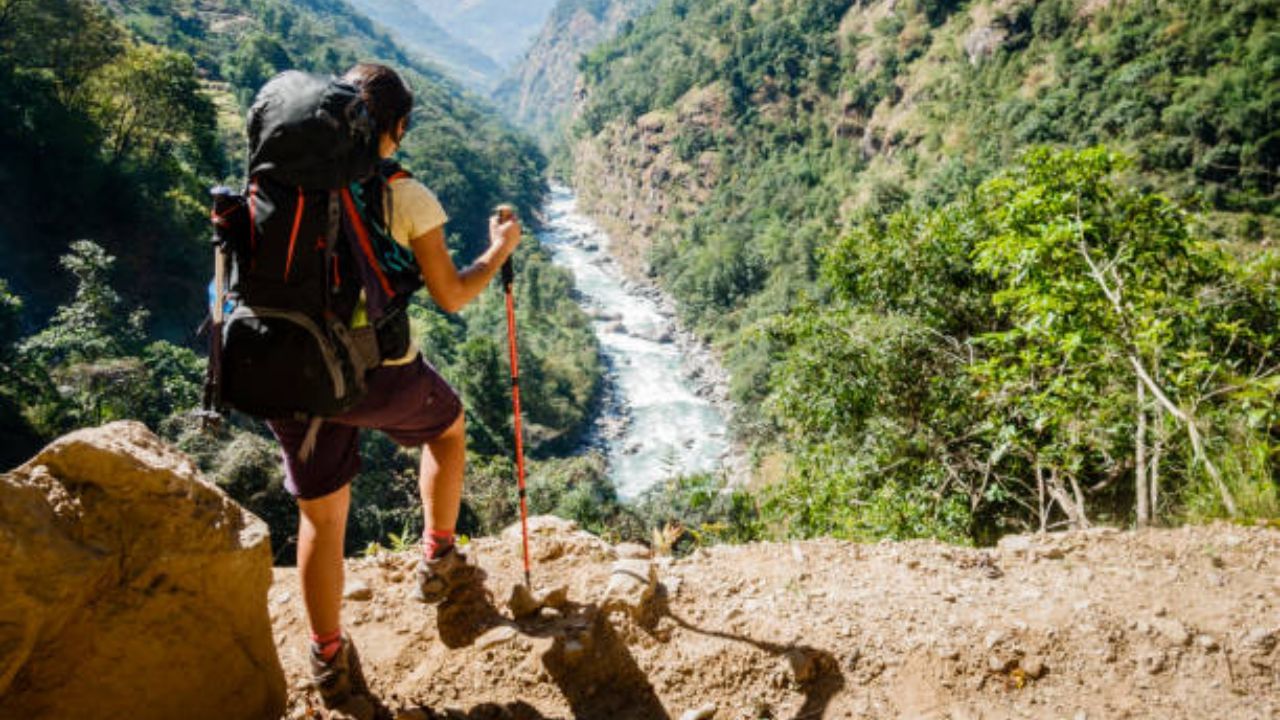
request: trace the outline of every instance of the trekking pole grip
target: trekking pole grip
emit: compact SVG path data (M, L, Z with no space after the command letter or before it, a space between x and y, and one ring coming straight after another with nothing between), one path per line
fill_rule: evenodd
M512 286L514 278L514 274L513 259L509 256L504 262L501 269L502 282L505 289L510 290ZM508 204L503 204L495 207L495 214L499 223L504 223L514 219L514 208Z

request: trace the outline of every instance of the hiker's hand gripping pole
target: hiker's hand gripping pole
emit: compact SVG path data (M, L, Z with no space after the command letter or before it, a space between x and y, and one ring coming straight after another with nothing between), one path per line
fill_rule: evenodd
M532 592L530 565L529 539L527 520L527 498L523 452L516 323L513 288L514 277L513 258L509 256L501 267L501 275L505 296L506 306L514 419L515 446L522 532L522 542L525 586ZM496 210L497 218L500 224L514 219L514 209L508 205L500 205Z

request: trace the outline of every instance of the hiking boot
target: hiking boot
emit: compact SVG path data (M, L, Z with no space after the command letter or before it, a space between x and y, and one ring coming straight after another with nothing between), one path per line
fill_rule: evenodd
M473 585L479 585L485 578L485 572L473 563L468 556L455 546L451 546L442 556L428 560L420 560L416 572L417 586L413 596L422 603L439 604L447 599L457 591Z
M371 694L363 674L358 654L349 637L343 634L339 651L330 662L326 662L317 655L316 648L312 647L310 654L310 664L314 685L321 697L324 706L333 713L329 716L338 720L374 720L377 716L377 704Z

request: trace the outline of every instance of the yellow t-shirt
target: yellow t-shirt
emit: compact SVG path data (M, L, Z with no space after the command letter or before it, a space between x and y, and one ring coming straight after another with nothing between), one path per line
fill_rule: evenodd
M393 239L406 248L410 248L410 240L444 225L448 217L434 193L414 178L401 178L390 182L385 197L384 217L390 215L390 232ZM365 326L368 322L366 302L362 291L351 322L353 328ZM407 352L402 358L384 360L383 365L391 366L407 364L416 358L419 350L411 342Z

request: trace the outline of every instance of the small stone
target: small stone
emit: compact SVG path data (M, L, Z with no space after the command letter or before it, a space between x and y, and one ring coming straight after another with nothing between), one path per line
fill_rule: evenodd
M986 634L984 641L984 645L986 649L990 650L1005 640L1006 634L1000 630L994 630Z
M1191 641L1192 637L1184 625L1176 619L1166 618L1161 618L1156 620L1153 624L1157 632L1172 646L1179 647L1188 645Z
M367 601L372 599L373 595L373 589L364 581L358 578L346 583L344 594L345 599L356 601Z
M606 611L614 609L624 609L635 619L643 616L655 592L657 584L656 570L649 561L640 559L620 559L613 564L608 585L599 606Z
M524 619L537 614L541 607L526 585L519 583L513 586L506 604L515 619Z
M1254 628L1244 638L1243 645L1252 650L1263 653L1268 653L1276 644L1276 634L1263 628Z
M1210 635L1202 634L1196 637L1195 642L1196 646L1207 652L1214 652L1220 649L1218 641Z
M652 554L651 550L643 545L636 543L623 543L614 547L614 552L618 558L647 559L651 558Z
M822 672L822 657L818 653L802 648L796 648L789 651L784 655L785 667L789 672L791 679L798 685L804 685L816 679Z
M517 634L516 629L509 626L503 625L491 629L480 636L475 642L477 648L484 649L496 646L510 641L516 638Z
M939 655L941 659L953 661L958 660L960 656L959 650L955 648L944 648L939 651Z
M708 703L704 705L687 711L681 715L680 720L711 720L716 714L718 707L715 703Z
M536 615L542 610L549 608L562 608L567 602L567 588L560 586L533 593L524 584L515 584L512 589L506 604L515 619L525 619Z
M568 597L567 588L563 586L557 586L552 588L539 591L534 596L537 601L544 609L549 608L561 609L568 603Z
M1003 673L1008 671L1017 666L1017 660L1011 657L995 654L989 656L987 665L989 670L994 673Z
M1047 668L1042 660L1036 656L1029 656L1020 661L1019 666L1028 678L1035 680L1043 676Z

